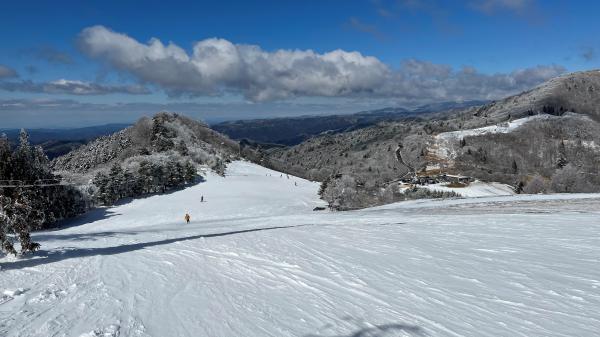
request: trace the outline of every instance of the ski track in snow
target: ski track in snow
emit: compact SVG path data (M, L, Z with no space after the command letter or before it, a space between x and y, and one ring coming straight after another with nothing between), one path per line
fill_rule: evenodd
M436 138L447 140L459 140L465 137L499 133L510 133L526 123L535 120L546 120L556 117L552 115L543 114L541 115L534 115L494 125L472 129L453 131L441 133L436 136Z
M477 199L418 200L349 212L312 212L313 207L324 204L315 196L319 184L283 175L242 161L231 164L226 178L209 174L206 182L170 194L138 199L112 208L96 210L72 222L72 226L60 230L35 233L34 238L42 244L42 250L33 257L18 259L7 257L0 260L0 336L104 336L299 336L322 337L357 336L596 336L600 328L600 195L503 196ZM184 212L190 212L193 221L188 225L183 223ZM207 202L199 203L202 194Z
M495 196L514 195L514 188L505 184L494 182L489 183L480 181L475 181L464 187L447 187L448 183L439 183L420 186L418 187L436 191L442 191L446 192L450 191L458 194L462 197L474 198Z

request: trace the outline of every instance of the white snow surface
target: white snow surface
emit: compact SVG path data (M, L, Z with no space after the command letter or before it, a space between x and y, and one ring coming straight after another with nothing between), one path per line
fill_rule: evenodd
M486 197L495 196L514 195L514 189L510 185L494 182L490 182L474 181L467 186L459 188L445 186L449 183L442 183L419 186L419 188L423 188L438 191L449 191L457 193L462 197Z
M512 132L526 123L535 120L554 118L554 116L545 114L540 114L526 117L510 121L489 126L472 129L454 131L441 133L435 136L433 145L431 147L431 152L440 158L447 159L453 159L456 157L458 142L462 139L469 136L478 136L487 134L508 133Z
M411 201L351 212L312 212L313 207L324 204L317 197L318 184L285 175L246 162L233 162L225 178L209 174L206 182L173 193L134 200L111 208L97 210L72 222L70 228L36 233L33 238L43 246L32 258L0 258L0 336L108 336L309 336L314 337L371 336L597 336L600 325L600 195L507 196L469 199ZM192 217L191 224L182 223L186 210ZM202 194L207 202L199 203Z
M435 136L436 138L449 140L453 139L458 140L468 136L475 136L487 134L504 133L509 133L515 130L526 123L534 120L543 119L547 119L553 117L550 115L543 114L539 115L535 115L522 118L503 123L498 124L485 127L441 133Z

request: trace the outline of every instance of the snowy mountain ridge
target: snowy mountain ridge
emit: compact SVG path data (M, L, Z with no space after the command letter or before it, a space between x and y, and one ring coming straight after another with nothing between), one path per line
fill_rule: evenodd
M86 173L109 165L115 162L124 162L136 156L145 156L157 153L171 152L186 156L198 163L214 165L218 159L224 160L236 154L239 150L238 144L208 127L208 125L181 115L162 112L151 118L142 118L132 126L108 136L101 137L90 143L54 160L53 164L54 170L78 173Z

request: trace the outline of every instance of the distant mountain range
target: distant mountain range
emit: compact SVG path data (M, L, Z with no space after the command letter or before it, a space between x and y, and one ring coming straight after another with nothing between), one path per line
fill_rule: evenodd
M482 105L488 101L466 101L464 102L445 102L425 105L412 109L397 107L392 107L343 115L311 116L230 121L212 125L212 128L236 140L247 140L259 143L286 145L290 146L299 144L312 136L323 134L332 134L360 129L374 125L380 122L417 118L422 114L433 113Z
M261 145L263 147L296 145L313 136L328 133L332 134L360 129L385 121L392 121L410 118L415 118L423 114L470 107L484 104L488 101L466 101L464 102L444 102L425 105L412 109L393 107L344 115L314 116L228 121L212 125L211 128L222 133L235 140L242 141L253 146ZM95 139L112 134L132 125L132 124L115 123L110 124L77 128L61 129L43 128L27 129L31 143L42 147L49 158L53 159L68 153ZM6 134L13 145L17 143L20 129L0 129L0 134Z
M26 129L29 135L29 139L32 144L41 146L50 159L63 155L96 138L114 133L129 126L129 124L107 124L103 125L68 129ZM0 134L5 133L11 142L15 145L18 141L20 129L0 129Z

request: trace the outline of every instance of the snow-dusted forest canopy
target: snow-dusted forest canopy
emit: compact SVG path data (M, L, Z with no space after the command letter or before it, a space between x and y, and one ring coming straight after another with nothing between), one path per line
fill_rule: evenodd
M136 171L132 171L128 168L124 169L117 163L113 165L108 173L100 172L93 178L94 195L98 201L106 205L110 205L122 198L139 196L152 193L163 192L187 184L194 182L197 177L197 168L189 161L184 162L176 161L170 161L164 162L156 161L144 160L140 162Z
M96 204L110 205L123 198L134 197L155 193L163 193L195 182L199 179L198 166L208 167L223 175L227 163L233 157L237 145L201 123L176 114L161 113L151 118L143 118L133 126L111 136L101 138L79 151L58 159L54 163L55 168L62 169L61 173L70 179L86 182L85 190Z
M40 246L30 240L30 231L52 226L57 220L70 217L83 213L86 209L86 202L82 194L75 188L71 186L59 184L59 180L52 172L48 159L40 147L31 146L26 132L22 130L20 136L19 144L13 151L6 136L0 137L0 244L4 252L16 254L15 241L20 243L22 253L27 253L36 249Z

